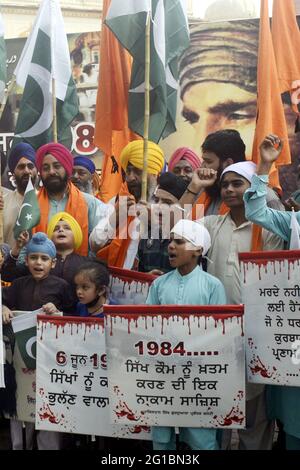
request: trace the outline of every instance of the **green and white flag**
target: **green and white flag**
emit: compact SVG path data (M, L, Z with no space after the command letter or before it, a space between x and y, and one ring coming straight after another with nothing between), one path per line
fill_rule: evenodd
M13 146L20 141L25 141L31 144L35 149L44 144L53 140L53 132L52 127L53 117L52 94L52 77L55 81L55 87L57 114L58 141L70 148L71 142L71 133L70 124L79 112L77 92L74 81L72 77L69 50L61 11L58 0L43 0L40 6L37 17L30 35L25 45L19 61L14 73L17 84L24 88L20 109L17 121Z
M189 31L186 10L186 0L112 0L105 22L124 47L129 51L133 58L133 62L129 95L129 126L136 133L143 135L144 127L144 102L145 80L145 31L147 15L151 14L151 46L150 69L150 119L149 138L156 142L177 130L175 125L178 82L178 60L182 52L189 46Z
M14 317L12 321L12 326L15 336L20 354L23 361L26 367L32 369L36 369L36 335L37 315L43 313L41 309L33 311L14 311Z
M6 52L4 36L4 26L3 19L1 13L0 14L0 104L3 102L6 79Z
M31 178L29 179L24 196L24 200L19 212L14 229L14 236L16 240L22 231L29 231L39 223L40 219L40 210L38 201L36 193L32 183Z

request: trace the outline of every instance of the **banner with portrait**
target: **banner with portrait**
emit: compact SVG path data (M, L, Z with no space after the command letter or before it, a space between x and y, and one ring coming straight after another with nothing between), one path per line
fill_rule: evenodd
M201 145L208 134L221 129L228 128L238 130L246 145L246 154L250 159L256 119L257 78L257 65L259 22L257 9L251 13L247 2L238 1L226 15L227 21L220 12L220 2L212 1L208 4L199 1L199 17L204 20L190 19L190 46L183 54L179 63L179 81L176 124L177 131L159 143L168 159L177 148L184 146L191 148L201 156ZM73 124L73 140L72 149L74 153L93 156L100 153L93 143L95 120L95 112L100 52L100 32L68 34L69 47L74 78L76 82L80 105L80 114ZM280 169L281 182L284 192L289 194L296 189L297 180L298 150L300 143L300 133L295 133L295 123L296 117L290 106L290 97L287 93L283 98L288 128L293 164ZM18 110L19 95L12 96L0 122L0 150L7 151L12 138ZM6 40L8 81L10 80L25 43L24 37ZM298 15L300 10L296 3Z

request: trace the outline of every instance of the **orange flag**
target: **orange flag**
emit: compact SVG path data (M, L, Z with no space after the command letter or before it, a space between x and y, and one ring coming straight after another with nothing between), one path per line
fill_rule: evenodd
M277 166L282 165L286 165L291 163L291 157L289 144L287 127L280 90L271 32L268 11L268 0L261 0L260 28L259 37L258 63L257 72L257 88L258 92L257 105L257 116L252 155L252 160L257 163L259 160L259 147L265 136L271 133L278 135L284 141L284 146L280 156L270 173L270 185L281 190Z
M99 83L96 107L95 128L94 144L105 153L102 168L102 177L100 193L100 197L104 202L108 201L119 192L122 184L122 174L119 160L119 156L122 149L130 141L138 138L128 127L128 92L130 81L131 68L132 60L129 54L120 44L104 23L111 0L104 0L103 5L100 57L100 68Z
M280 89L281 94L288 91L291 93L292 108L299 116L299 113L297 105L300 99L300 33L296 18L296 13L294 0L273 0L272 30L272 35L276 62Z

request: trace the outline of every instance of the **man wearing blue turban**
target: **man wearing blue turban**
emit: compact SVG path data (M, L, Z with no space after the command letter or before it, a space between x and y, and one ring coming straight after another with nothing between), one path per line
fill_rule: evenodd
M96 170L95 166L93 162L90 158L83 156L75 156L74 161L73 172L71 178L72 183L81 191L89 194L93 195L93 189L92 180Z
M30 177L34 186L37 179L37 170L35 164L35 151L31 145L22 141L14 147L10 152L8 159L8 165L9 169L12 174L16 187L15 191L11 191L3 187L4 207L3 211L4 229L4 242L9 244L11 247L14 243L13 229L20 209L22 205L26 188Z

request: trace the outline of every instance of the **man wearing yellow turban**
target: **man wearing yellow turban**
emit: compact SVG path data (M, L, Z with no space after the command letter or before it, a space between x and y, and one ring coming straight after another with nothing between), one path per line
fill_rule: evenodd
M126 145L126 146L122 151L120 157L121 166L125 172L125 178L130 195L131 194L135 197L135 201L138 202L141 197L141 185L143 165L143 140L135 140ZM147 170L148 176L147 181L148 195L147 199L150 199L157 185L157 177L161 172L164 166L164 154L161 148L153 142L149 141L148 144L148 163Z
M141 194L143 163L143 140L136 140L129 143L122 151L120 157L121 165L125 173L125 180L127 184L128 192L119 194L116 199L115 209L109 219L100 221L90 235L90 245L93 251L96 252L98 257L105 260L109 266L122 267L122 268L131 269L133 265L137 251L139 240L132 240L127 231L130 224L132 232L137 230L138 224L138 219L133 217L127 217L127 226L119 226L119 196L127 196L127 210L141 200ZM150 200L157 185L157 178L163 169L164 165L164 154L161 148L151 140L148 144L147 187L147 199ZM111 223L113 219L116 223Z

